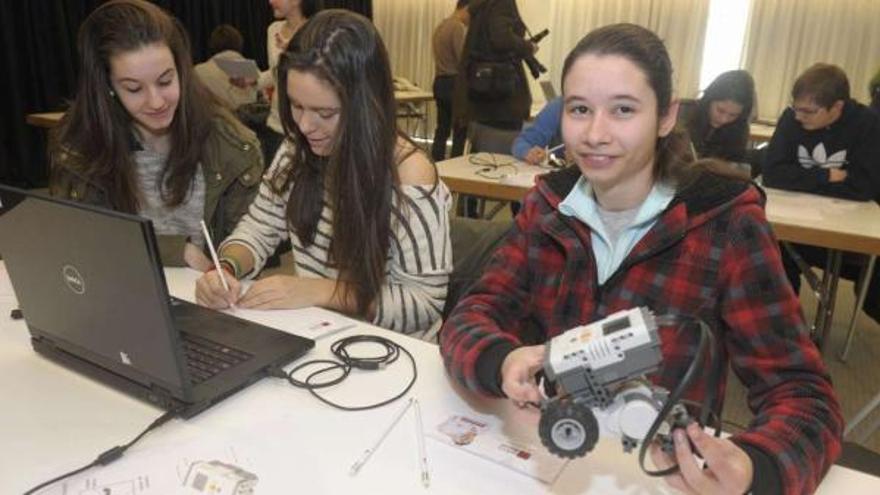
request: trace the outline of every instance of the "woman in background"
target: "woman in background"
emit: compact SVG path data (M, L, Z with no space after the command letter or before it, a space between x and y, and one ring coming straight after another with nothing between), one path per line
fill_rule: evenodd
M158 239L161 258L164 265L192 267L203 271L211 267L199 221L204 220L218 241L230 233L255 196L264 165L256 135L237 121L210 93L194 74L188 38L179 21L156 6L143 0L115 0L99 6L81 25L78 36L79 76L77 95L53 135L50 145L50 194L141 215L152 220Z
M716 158L733 162L745 162L747 145L749 138L749 121L751 116L755 98L754 82L749 73L743 70L732 70L721 74L707 87L700 98L690 106L682 106L680 119L691 139L698 157L703 158Z
M278 87L277 75L276 71L280 54L284 52L293 35L300 29L307 19L316 13L319 9L320 0L269 0L276 21L270 24L267 30L267 56L269 68L261 74L258 83L258 88L265 91L271 92L271 101L269 114L266 120L266 133L262 135L264 150L264 155L266 162L271 162L284 136L284 132L280 118L278 105L279 95L285 89Z
M445 300L451 263L448 214L451 196L426 154L398 130L391 72L386 49L370 20L346 10L326 10L315 15L295 34L279 63L280 111L286 137L260 187L257 198L232 235L221 244L220 259L230 286L225 290L217 272L210 272L197 281L196 296L200 304L215 308L238 307L267 309L321 306L351 314L392 330L421 335L438 319ZM257 281L242 295L239 279L253 275L281 241L291 239L296 275L275 275Z

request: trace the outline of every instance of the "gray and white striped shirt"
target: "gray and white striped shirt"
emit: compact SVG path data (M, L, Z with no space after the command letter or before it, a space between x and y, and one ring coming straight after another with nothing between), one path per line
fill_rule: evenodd
M376 313L373 323L385 328L406 333L423 333L439 318L445 301L449 276L452 269L452 257L448 215L451 205L451 193L442 181L433 189L428 185L401 185L402 198L395 194L392 199L390 246L386 268L385 283L376 301ZM256 198L231 235L220 245L239 244L248 249L254 257L256 274L283 239L290 239L297 275L304 277L338 279L338 272L329 261L328 247L333 236L332 227L333 210L329 202L325 202L318 225L314 243L306 248L289 228L285 215L290 189L280 196L273 192L269 182L279 164L285 162L284 153L279 153L273 165L265 174Z

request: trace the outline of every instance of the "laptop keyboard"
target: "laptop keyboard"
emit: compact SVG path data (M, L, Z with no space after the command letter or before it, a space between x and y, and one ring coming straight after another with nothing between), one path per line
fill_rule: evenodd
M188 367L193 383L200 383L214 376L223 371L238 365L254 356L252 354L206 339L181 331L182 342L185 352Z

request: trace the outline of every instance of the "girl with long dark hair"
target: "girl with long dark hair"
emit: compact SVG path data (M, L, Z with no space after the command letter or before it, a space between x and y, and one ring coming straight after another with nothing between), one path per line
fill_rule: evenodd
M749 122L752 116L755 96L754 82L750 74L743 70L732 70L720 74L705 90L689 109L682 106L681 119L691 139L698 157L703 158L715 158L735 162L745 162L749 135Z
M210 307L289 308L317 305L353 314L390 329L409 333L426 331L439 317L444 302L451 263L448 215L450 195L427 156L397 129L391 72L387 53L377 31L367 18L344 10L326 10L315 15L294 36L280 60L278 70L281 116L287 138L262 182L259 195L231 237L222 242L221 261L230 276L230 291L225 291L217 273L210 273L198 280L197 301ZM278 275L259 280L242 296L238 279L254 274L283 239L291 239L296 276Z
M157 232L162 263L205 270L212 265L204 253L205 243L199 221L204 220L218 240L229 234L254 197L264 168L259 143L254 135L215 100L194 73L189 44L184 28L175 18L149 2L138 0L115 0L101 5L84 21L79 30L79 77L77 94L53 136L50 146L51 171L50 188L51 194L150 217Z

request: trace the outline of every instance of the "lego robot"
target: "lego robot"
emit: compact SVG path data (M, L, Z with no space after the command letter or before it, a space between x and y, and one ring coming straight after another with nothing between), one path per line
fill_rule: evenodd
M624 451L629 452L656 437L665 451L672 448L671 432L673 428L686 426L691 420L682 404L674 404L665 409L670 397L668 390L651 384L644 376L658 369L662 358L656 317L646 308L639 307L615 313L602 320L572 329L552 339L547 346L543 370L546 379L555 389L556 395L543 401L539 430L541 440L551 453L566 458L581 457L593 449L601 431L620 437Z

